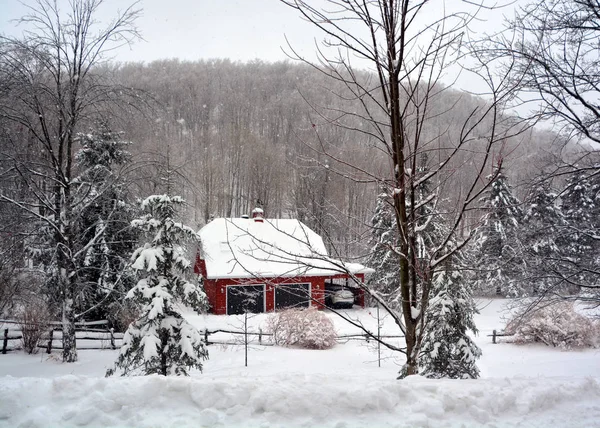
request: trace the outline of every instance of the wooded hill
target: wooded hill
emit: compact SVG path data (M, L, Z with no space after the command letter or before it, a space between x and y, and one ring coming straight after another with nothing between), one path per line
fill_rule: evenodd
M164 190L164 169L169 163L176 188L172 191L184 196L190 205L187 216L194 225L201 226L214 216L236 217L250 212L257 203L262 204L268 217L296 217L320 233L326 232L330 241L342 255L360 255L365 248L368 230L380 184L373 177L394 176L385 173L389 160L368 134L369 124L361 115L361 107L343 84L306 65L288 62L267 63L257 60L246 64L219 59L193 62L173 60L123 64L110 68L115 80L126 87L142 89L149 103L132 110L116 127L125 131L125 137L134 142L131 149L137 159L153 160L151 169L145 169L140 192L145 195ZM425 127L432 162L453 144L465 120L474 109L485 105L486 99L448 88L441 88L432 101L430 119ZM555 156L559 143L553 133L530 131L510 138L495 149L493 161L502 156L509 177L518 185L529 179ZM463 191L464 178L475 173L462 161L470 158L458 156L454 161L455 167L445 183L439 183L441 199L449 199ZM375 84L370 74L365 71L361 77L367 87ZM473 139L468 149L476 151L481 143ZM478 220L478 213L470 221Z

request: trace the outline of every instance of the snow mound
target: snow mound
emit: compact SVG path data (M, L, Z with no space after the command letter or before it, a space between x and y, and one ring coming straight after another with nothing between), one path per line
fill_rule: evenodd
M306 426L345 428L370 426L387 427L541 427L554 426L567 427L600 427L600 385L597 380L556 378L534 379L432 380L416 377L400 381L375 382L369 379L357 379L353 382L335 376L283 374L275 378L256 377L184 378L155 376L132 378L94 378L70 375L49 379L4 377L0 386L0 427L210 427L215 426L238 427L283 427Z

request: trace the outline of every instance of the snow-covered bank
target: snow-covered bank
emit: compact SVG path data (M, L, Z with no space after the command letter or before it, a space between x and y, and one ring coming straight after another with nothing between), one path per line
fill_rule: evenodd
M253 345L248 354L249 365L245 368L243 346L209 346L210 359L204 364L204 373L192 373L191 378L102 378L115 359L118 351L80 351L78 363L64 364L60 362L60 354L31 356L18 352L0 355L0 428L71 427L280 427L497 427L600 427L600 350L594 349L567 352L543 346L521 346L504 343L493 345L488 335L494 329L502 329L501 311L504 301L494 300L483 303L476 322L481 334L475 340L484 352L479 364L482 378L474 381L429 380L416 377L400 381L394 380L403 361L402 357L384 349L380 368L375 345L364 341L341 343L330 350L320 351ZM198 327L238 329L240 318L208 315L189 319ZM376 326L373 310L355 310L350 313L372 329ZM340 334L355 333L353 329L331 314ZM386 318L383 328L383 334L397 334L397 328ZM249 319L253 329L261 325L267 315L258 315Z
M5 377L0 387L0 425L7 427L191 427L214 426L239 427L292 427L296 426L319 427L503 427L589 427L600 426L600 385L593 379L518 379L463 381L435 381L419 378L397 381L374 382L367 378L346 379L320 375L281 375L276 378L163 378L156 376L141 378L117 378L109 379L66 376L50 379Z

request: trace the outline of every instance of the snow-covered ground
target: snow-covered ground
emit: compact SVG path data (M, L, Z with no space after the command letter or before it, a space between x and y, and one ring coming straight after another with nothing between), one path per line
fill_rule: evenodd
M503 326L500 315L503 300L480 301L481 313L476 319L480 334L476 341L484 352L479 364L482 376L479 380L431 380L415 377L400 381L394 379L403 359L384 349L380 368L374 343L352 340L325 351L317 351L253 345L248 353L248 367L244 367L244 349L237 345L210 345L204 373L187 378L103 378L103 374L116 358L116 351L80 351L80 362L66 365L59 361L59 354L30 356L15 352L0 356L0 427L213 427L365 427L600 427L600 350L571 351L566 352L541 346L520 346L503 343L494 345L487 335ZM241 317L211 316L193 316L189 319L201 328L241 329ZM375 329L374 310L354 310L349 313ZM330 313L340 335L357 331ZM386 319L381 334L399 334L390 319ZM261 325L266 315L251 317L249 322L253 329ZM230 341L224 334L210 339Z

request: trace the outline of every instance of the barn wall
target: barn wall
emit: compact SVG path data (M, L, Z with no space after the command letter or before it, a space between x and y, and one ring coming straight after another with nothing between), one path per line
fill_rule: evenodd
M316 307L320 309L324 308L324 294L325 280L335 278L346 278L348 275L340 274L333 276L312 276L306 277L284 278L259 279L255 278L221 279L213 280L205 279L204 284L205 290L211 307L210 311L215 314L227 314L226 287L229 285L251 285L266 284L265 290L266 310L268 313L274 311L275 297L274 289L278 284L311 283L311 306ZM359 289L359 302L364 308L364 293ZM364 281L364 275L360 274L356 276Z

